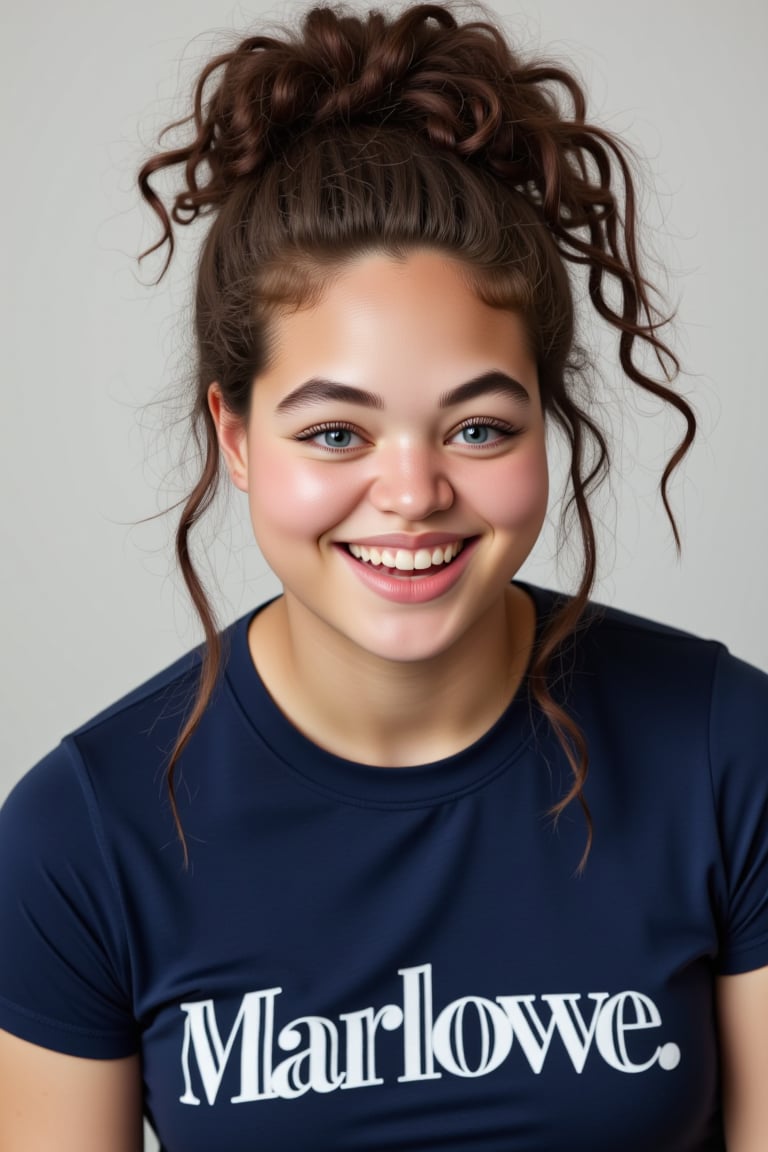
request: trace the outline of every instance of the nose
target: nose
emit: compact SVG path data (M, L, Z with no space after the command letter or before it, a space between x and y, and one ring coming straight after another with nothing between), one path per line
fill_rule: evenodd
M455 498L454 490L446 470L446 461L437 449L408 437L402 439L377 453L377 473L370 490L370 499L378 510L393 512L410 521L424 520L433 513L446 510L452 506Z

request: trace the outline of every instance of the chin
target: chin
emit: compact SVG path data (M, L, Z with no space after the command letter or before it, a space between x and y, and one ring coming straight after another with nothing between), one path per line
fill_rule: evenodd
M383 621L379 619L375 629L347 633L348 639L363 653L374 659L393 664L416 664L434 661L449 652L455 652L471 623L462 628L457 621L445 622L441 628L433 615L425 614L418 619L412 613L407 617Z

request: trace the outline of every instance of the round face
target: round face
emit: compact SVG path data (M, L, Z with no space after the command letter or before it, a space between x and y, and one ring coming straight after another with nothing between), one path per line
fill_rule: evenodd
M487 306L469 289L454 261L434 252L419 249L400 262L379 253L356 258L331 282L317 306L282 314L274 321L275 351L272 364L255 382L247 427L228 422L212 407L232 478L248 495L253 528L262 553L282 583L292 643L315 643L391 661L429 660L455 650L471 631L474 651L483 629L496 644L509 583L535 544L547 510L548 482L544 422L535 367L519 316Z

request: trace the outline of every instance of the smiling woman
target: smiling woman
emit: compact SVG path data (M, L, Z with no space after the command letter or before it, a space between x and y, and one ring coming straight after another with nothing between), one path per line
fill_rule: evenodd
M608 444L582 392L572 289L583 268L594 311L618 337L618 359L630 385L680 416L679 441L661 473L661 497L676 538L667 482L694 440L695 417L673 385L677 366L639 260L634 182L622 143L587 119L584 91L567 69L519 57L492 22L460 22L450 9L423 3L390 15L314 7L295 30L249 37L205 66L197 82L188 142L147 159L138 180L173 257L175 227L210 212L194 296L197 374L190 418L201 451L200 476L179 517L177 555L205 632L205 644L66 737L15 789L0 815L0 934L14 944L0 953L0 1147L62 1152L137 1152L141 1103L166 1152L439 1149L473 1152L759 1152L768 1131L768 1103L755 1069L768 1062L768 779L763 754L768 678L715 643L590 602L597 546L588 497L608 470ZM254 535L283 592L219 632L189 543L223 476L246 495ZM582 567L572 597L519 580L548 511L548 428L563 435ZM170 210L152 186L155 173L180 168L184 180Z
M246 424L227 415L218 383L210 386L209 401L233 483L248 493L253 529L263 554L283 585L284 595L256 617L251 626L251 646L264 680L299 726L328 747L329 731L344 732L345 756L378 763L366 726L356 747L338 712L354 703L345 672L341 684L329 678L329 664L344 671L367 655L396 662L429 660L425 684L455 662L459 644L468 660L483 653L489 679L477 678L461 713L479 716L478 734L503 711L509 693L490 692L497 715L488 715L488 686L507 682L497 672L508 664L505 620L517 635L517 611L526 614L527 599L509 584L538 538L546 511L548 490L544 421L534 364L519 316L480 301L453 263L437 252L417 251L400 260L374 254L353 261L313 307L293 311L275 319L273 359L254 388ZM392 746L382 762L416 763L440 758L428 753L432 742L446 755L467 745L466 732L457 731L451 748L442 707L409 716L398 693L392 720L381 696L379 723L391 733ZM309 725L287 686L307 683L291 662L306 661L307 635L322 646L325 658L307 687L310 702L323 698L324 738ZM442 553L435 572L420 553L440 545L450 546L450 563ZM283 668L286 693L276 691L270 670L275 662ZM354 546L378 549L377 558L353 556ZM275 634L270 617L283 616L284 627ZM266 645L260 637L266 627L273 639ZM407 747L416 736L420 755Z

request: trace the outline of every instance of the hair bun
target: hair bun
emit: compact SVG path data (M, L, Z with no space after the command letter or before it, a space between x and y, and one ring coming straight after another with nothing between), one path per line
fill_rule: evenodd
M342 15L332 7L311 8L302 21L300 38L285 43L265 37L247 38L234 52L213 63L226 69L209 107L209 116L217 122L216 147L227 171L238 177L256 169L268 151L278 150L289 136L336 121L340 127L356 123L425 126L432 142L471 152L489 141L499 125L500 100L488 100L488 69L497 34L493 28L476 25L476 40L485 60L468 44L466 27L455 44L456 19L445 8L434 4L417 5L391 24L377 11L370 12L366 20Z
M461 160L474 163L524 197L550 231L564 259L591 265L590 293L602 315L611 323L617 314L601 297L603 275L622 277L621 225L612 170L624 187L630 232L635 204L628 160L612 134L585 121L587 101L573 73L545 60L522 60L492 23L481 21L459 24L450 10L436 3L416 4L391 17L377 10L355 15L340 7L319 5L305 13L298 28L278 38L262 35L247 37L231 50L210 60L196 82L193 113L170 128L192 124L197 132L189 144L154 155L138 175L142 194L161 220L164 237L144 255L168 242L168 266L174 247L172 223L186 225L208 209L224 205L235 186L279 161L287 171L300 169L313 152L346 139L348 162L379 134L394 130L413 152L419 145L453 151ZM176 165L183 167L185 186L176 195L169 213L149 182L152 173ZM624 236L632 273L637 272L632 236ZM216 78L209 98L205 89Z
M314 7L304 16L298 35L281 40L262 35L246 38L234 50L212 59L197 81L193 115L175 127L193 120L198 136L185 153L187 178L192 194L183 206L189 211L204 198L193 173L205 157L213 179L206 187L208 203L219 203L231 182L253 173L273 155L279 155L296 135L337 122L339 130L358 124L394 126L425 134L431 144L456 149L464 158L491 147L508 180L514 172L523 183L532 173L521 169L521 160L531 158L527 147L514 157L512 131L500 92L517 66L497 29L481 21L459 28L453 14L438 4L420 4L391 21L374 9L364 19L330 7ZM214 73L224 70L210 99L204 100L204 90ZM537 77L528 73L528 91ZM523 105L525 84L519 88Z

